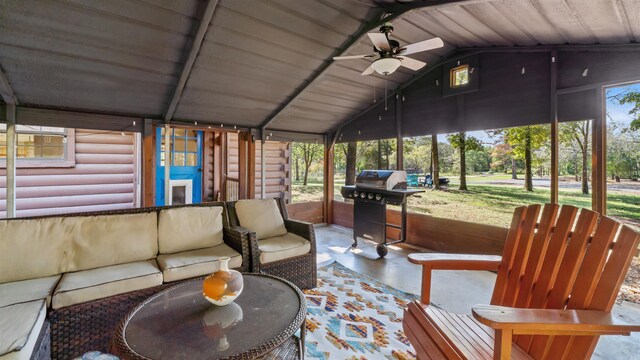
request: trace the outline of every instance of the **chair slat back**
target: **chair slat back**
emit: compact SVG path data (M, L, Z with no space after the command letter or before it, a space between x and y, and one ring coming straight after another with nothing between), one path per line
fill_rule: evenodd
M516 209L507 240L491 303L496 305L526 308L573 309L590 309L611 311L617 295L640 239L640 235L624 225L621 229L620 223L589 210L581 210L578 217L578 208L567 206L548 205L544 207L537 225L540 206L534 205ZM536 359L590 358L598 338L586 336L518 336L514 340L520 347Z

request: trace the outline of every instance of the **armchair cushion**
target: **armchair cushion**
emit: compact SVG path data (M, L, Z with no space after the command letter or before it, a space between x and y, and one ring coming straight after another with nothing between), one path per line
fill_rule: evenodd
M28 302L36 300L46 300L47 306L50 304L53 291L61 277L59 274L54 276L18 281L0 284L0 308L11 305Z
M156 259L151 260L110 266L94 269L64 274L54 293L51 306L56 309L98 299L156 286L162 285L162 275L156 264Z
M230 257L229 268L237 268L241 266L243 261L242 255L224 243L210 248L194 250L171 254L162 255L158 256L157 260L165 282L170 282L205 275L211 274L219 269L219 259L222 257Z
M174 253L217 246L223 243L223 208L219 206L212 206L210 207L189 207L170 209L160 211L159 215L158 234L158 241L160 254Z
M47 307L43 299L34 301L12 305L0 308L0 359L30 359L45 320Z
M263 240L258 240L258 247L260 251L260 263L264 264L298 256L308 254L311 248L311 243L307 240L293 233L287 233L283 235L271 237Z
M249 199L245 200L239 200L235 205L236 212L240 225L256 233L258 240L262 239L266 239L287 234L287 230L285 226L283 218L275 199Z

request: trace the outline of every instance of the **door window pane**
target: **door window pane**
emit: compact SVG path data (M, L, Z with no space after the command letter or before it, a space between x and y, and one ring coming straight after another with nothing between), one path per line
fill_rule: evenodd
M197 159L197 154L195 153L187 153L187 161L186 166L198 166Z

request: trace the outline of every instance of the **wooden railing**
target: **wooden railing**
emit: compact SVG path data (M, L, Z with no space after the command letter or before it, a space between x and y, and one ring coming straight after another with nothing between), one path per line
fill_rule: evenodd
M240 182L238 178L225 177L225 201L236 201L239 199L240 187Z

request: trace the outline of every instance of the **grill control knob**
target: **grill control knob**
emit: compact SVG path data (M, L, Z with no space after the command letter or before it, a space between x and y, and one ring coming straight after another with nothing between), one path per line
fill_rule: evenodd
M360 192L360 198L364 199L366 197L366 193L362 192L361 194Z
M369 198L367 199L371 199L370 200L374 198L374 194L373 193L369 193L367 197Z
M357 198L359 194L358 191L353 191L353 197Z
M382 199L382 198L381 194L376 194L375 197L376 200L379 201Z

